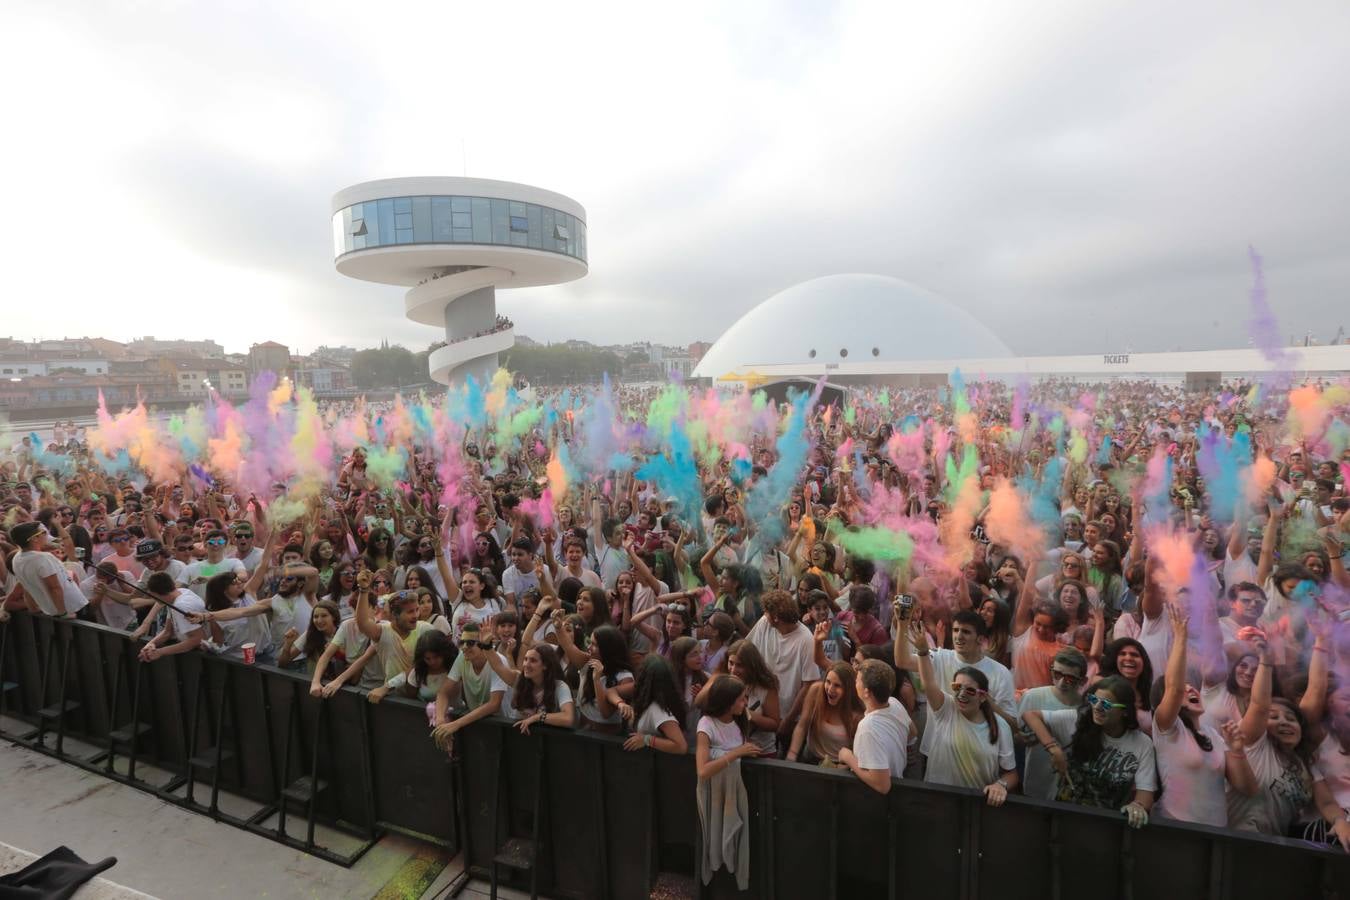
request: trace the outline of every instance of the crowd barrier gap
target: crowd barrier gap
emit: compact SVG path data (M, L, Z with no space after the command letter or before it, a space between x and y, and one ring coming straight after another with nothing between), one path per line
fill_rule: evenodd
M152 792L164 800L345 866L353 864L386 830L398 831L465 854L465 872L551 897L645 899L662 872L692 877L704 898L923 898L927 900L1023 900L1201 898L1212 900L1350 900L1350 855L1297 840L1159 822L1131 831L1120 814L1012 797L1003 808L990 809L976 792L898 780L884 797L844 772L773 760L743 760L742 772L749 797L750 888L742 893L725 870L703 885L693 756L625 751L616 737L539 726L526 737L504 719L483 720L458 734L453 762L429 740L424 704L393 697L371 705L363 692L346 687L326 702L309 697L307 677L198 652L139 662L140 640L98 625L17 613L0 631L0 717L27 730L0 732L0 736L100 775ZM315 843L315 824L346 832L357 844L341 853ZM254 801L259 809L250 816L231 815L219 806L221 793ZM304 820L304 836L288 833L287 816Z

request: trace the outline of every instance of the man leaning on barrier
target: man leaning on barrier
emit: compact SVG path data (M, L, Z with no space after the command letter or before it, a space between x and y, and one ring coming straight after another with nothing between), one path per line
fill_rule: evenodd
M142 647L138 657L144 662L151 662L161 657L189 652L198 648L205 636L204 626L194 623L191 618L205 614L205 603L200 597L184 588L177 587L168 572L156 572L147 580L146 591L157 601L167 606L169 612L166 626L162 629Z

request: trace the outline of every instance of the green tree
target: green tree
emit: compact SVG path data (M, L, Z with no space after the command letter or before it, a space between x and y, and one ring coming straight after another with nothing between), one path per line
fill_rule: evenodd
M399 345L394 345L359 351L352 357L351 374L354 385L362 389L397 387L421 383L428 380L425 354L416 354Z

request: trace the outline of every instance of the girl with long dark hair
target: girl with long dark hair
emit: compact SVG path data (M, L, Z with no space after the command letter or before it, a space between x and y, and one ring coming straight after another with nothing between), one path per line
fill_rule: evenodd
M825 678L811 684L804 700L802 712L794 730L787 759L833 767L838 765L839 750L851 746L858 723L864 714L863 704L856 694L856 676L848 662L835 662L827 672Z
M1119 675L1109 675L1092 684L1077 710L1026 710L1024 721L1050 755L1052 767L1061 776L1057 800L1118 811L1124 813L1131 828L1146 825L1158 786L1153 743L1139 728L1133 683Z
M489 664L509 689L502 703L502 713L509 718L515 720L520 731L526 735L534 724L545 724L563 728L573 728L575 724L575 706L572 693L565 681L560 655L556 648L548 644L536 644L526 651L519 671L510 669L497 653L488 653Z
M629 668L628 645L621 632L612 625L598 627L592 635L589 650L589 658L580 671L580 723L585 729L609 733L618 733L621 723L620 704L632 698L635 687L633 675Z
M1151 662L1146 649L1138 640L1131 638L1118 638L1107 644L1102 655L1099 676L1119 676L1136 689L1133 704L1135 713L1131 721L1147 735L1151 734L1152 715L1149 701L1154 675Z
M623 720L629 722L633 732L624 743L624 749L631 751L648 748L677 755L684 755L689 747L682 727L687 715L671 665L664 657L653 654L647 656L639 667L631 704L626 703L619 705Z

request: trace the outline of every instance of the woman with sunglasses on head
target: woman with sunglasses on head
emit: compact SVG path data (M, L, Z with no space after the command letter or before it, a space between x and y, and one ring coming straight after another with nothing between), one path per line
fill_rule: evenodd
M1053 769L1059 774L1058 800L1123 812L1130 826L1138 829L1148 822L1158 784L1153 743L1138 727L1133 684L1118 675L1109 675L1093 683L1078 710L1028 710L1023 719L1051 758Z
M1156 807L1158 815L1165 818L1222 827L1227 824L1226 791L1252 795L1260 789L1246 756L1245 742L1236 722L1225 722L1221 732L1203 723L1204 707L1199 690L1187 682L1186 656L1189 617L1176 604L1168 603L1166 609L1172 632L1172 640L1165 675L1154 683L1151 694L1153 709L1153 738L1161 792Z
M908 622L908 637L918 658L918 668L928 703L928 711L920 748L927 758L925 782L981 789L989 806L1001 806L1019 781L1011 729L995 711L988 690L989 682L984 672L972 666L964 666L956 670L950 685L951 695L944 691L931 660L928 639L921 621L912 617Z

